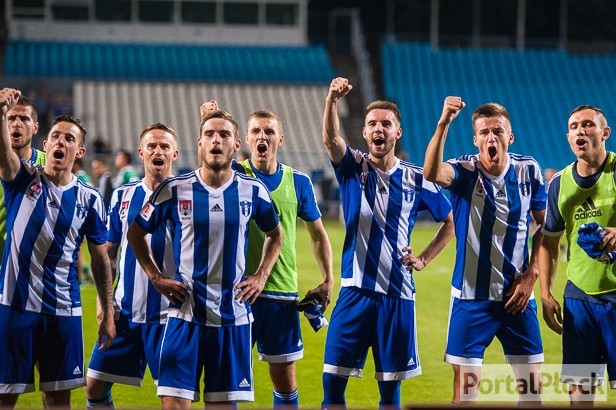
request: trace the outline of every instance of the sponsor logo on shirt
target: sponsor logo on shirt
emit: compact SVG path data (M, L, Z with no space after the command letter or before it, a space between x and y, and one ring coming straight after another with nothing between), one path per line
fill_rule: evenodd
M602 212L599 208L598 210L590 197L587 197L584 203L577 209L573 219L578 220L585 219L593 217L602 216Z
M42 192L42 186L40 182L34 181L30 184L30 185L26 191L26 197L31 200L36 201Z
M141 217L147 221L149 221L149 220L152 215L154 210L154 207L150 202L146 203L140 212Z
M124 217L126 214L129 208L130 201L123 201L121 202L120 213L120 217Z

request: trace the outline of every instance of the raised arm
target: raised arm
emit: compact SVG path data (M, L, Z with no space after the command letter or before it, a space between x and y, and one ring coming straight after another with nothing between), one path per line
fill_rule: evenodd
M315 288L308 291L307 294L318 293L325 308L330 304L334 285L332 248L326 231L323 225L322 219L318 219L313 222L304 222L307 228L311 239L312 250L323 278L323 282Z
M455 176L455 172L452 167L443 162L443 158L444 146L450 124L457 116L461 110L465 107L465 103L458 97L449 96L445 99L442 114L437 124L436 130L426 150L424 166L424 176L427 180L435 183L443 187L449 187L453 182Z
M146 239L147 232L140 227L137 223L132 222L127 233L127 240L137 260L147 275L153 285L158 292L169 299L171 303L184 302L188 297L188 290L185 284L177 280L164 277L155 262L149 245Z
M324 144L333 163L338 165L344 157L347 145L345 141L341 136L339 132L338 101L351 91L352 87L345 78L338 77L331 82L326 100L324 113L322 134Z
M97 290L98 298L100 305L100 312L98 332L98 344L101 349L105 349L111 346L116 334L115 331L113 297L113 282L110 263L105 244L96 245L88 241L88 246L91 257L92 275Z
M274 265L279 256L282 245L283 238L283 234L279 223L274 230L265 233L265 238L263 246L261 261L254 274L248 277L237 285L235 290L238 292L236 296L243 304L248 299L252 305L263 289Z
M20 167L20 160L17 154L13 151L11 143L11 138L8 127L8 119L7 114L16 104L21 94L21 92L17 90L8 88L5 88L0 91L0 108L2 116L2 126L0 142L0 178L6 181L10 181L14 179L18 172Z

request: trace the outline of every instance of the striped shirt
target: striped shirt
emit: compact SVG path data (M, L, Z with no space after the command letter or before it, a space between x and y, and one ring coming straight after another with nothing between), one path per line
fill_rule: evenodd
M84 238L96 245L104 244L107 238L106 215L102 199L95 189L74 177L70 183L58 188L46 178L42 167L22 162L20 170L12 181L3 181L7 211L7 243L4 250L0 286L0 303L19 311L27 311L62 316L80 316L82 307L76 265L78 250Z
M347 147L347 152L339 165L335 167L335 172L341 191L346 233L342 258L342 278L341 285L345 287L355 287L406 299L414 299L415 289L413 277L402 264L403 248L409 245L411 232L416 221L417 214L421 211L428 211L436 221L443 221L451 210L451 205L438 186L423 179L422 168L400 160L387 172L380 171L370 164L368 154Z
M525 272L529 265L528 238L532 212L546 209L546 189L541 170L537 162L531 157L508 153L508 165L500 176L489 175L483 168L477 155L468 155L448 162L455 170L455 180L449 188L454 214L456 238L456 259L452 282L452 294L460 299L473 300L501 300L518 276Z
M156 290L141 267L127 241L127 232L130 225L150 197L152 192L140 179L139 181L124 185L115 190L112 196L108 222L108 242L120 243L120 257L118 263L118 280L115 291L115 301L116 315L120 314L134 322L139 323L165 324L166 320L169 301ZM147 234L146 239L150 246L156 264L166 277L175 277L175 271L171 233L165 224L152 234Z
M176 279L182 281L188 286L190 297L183 303L170 306L168 316L203 325L218 327L245 325L253 320L248 302L241 303L235 299L235 286L245 278L248 222L253 218L261 231L269 232L277 227L278 219L268 191L262 183L252 178L233 172L232 177L221 187L214 189L206 185L198 171L168 179L159 186L134 221L147 232L153 232L166 221L170 221L174 230L173 243L176 266Z

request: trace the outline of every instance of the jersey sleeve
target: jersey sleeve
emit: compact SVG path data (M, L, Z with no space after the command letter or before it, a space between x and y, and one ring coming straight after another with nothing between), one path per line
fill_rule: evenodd
M531 176L531 185L532 193L530 206L531 210L535 210L540 211L546 209L547 194L546 187L542 171L538 163L535 162L535 164L532 168L534 172Z
M139 213L135 217L134 222L145 231L149 233L154 233L159 226L172 217L171 209L175 201L170 184L168 184L169 180L166 180L154 191L150 198L145 204Z
M313 222L321 218L322 216L317 203L313 183L307 175L300 173L295 173L294 178L295 190L297 195L298 205L298 216L303 220L307 222Z
M361 166L361 162L363 154L359 151L351 148L347 144L347 149L345 154L343 158L340 163L336 165L332 163L336 177L342 186L344 180L349 177L355 175L357 166Z
M545 222L541 232L548 236L560 236L565 230L565 222L558 207L558 200L560 189L560 185L561 175L556 174L549 185L547 197L547 208Z
M425 210L430 213L435 221L440 222L445 219L452 209L451 203L444 194L441 188L437 185L422 178L422 184L421 201L419 211Z
M84 232L88 242L97 245L101 245L107 243L107 212L101 196L98 192L94 192L90 201L90 209L87 215L87 220L84 225Z
M469 180L473 173L475 169L475 165L470 156L463 156L456 159L452 159L444 163L452 167L454 171L455 175L451 185L446 188L453 192L458 193L464 190L464 187L468 185Z
M254 207L252 217L261 231L265 232L269 232L276 228L279 223L279 220L274 205L269 193L263 184L259 182L253 201Z
M121 242L122 236L122 223L120 218L121 194L119 190L115 190L112 195L112 196L109 208L108 221L108 236L107 241L117 243Z

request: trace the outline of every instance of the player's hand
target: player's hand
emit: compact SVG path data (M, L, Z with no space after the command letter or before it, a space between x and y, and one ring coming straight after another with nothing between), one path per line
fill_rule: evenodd
M2 115L6 114L7 112L15 106L21 94L19 90L9 88L5 88L0 91L0 108Z
M172 303L183 302L187 300L189 296L189 290L187 285L180 281L173 279L166 278L160 274L156 281L151 281L156 290L168 299Z
M559 335L563 333L563 328L562 326L563 322L561 308L560 304L550 295L550 296L546 298L542 298L543 313L543 317L548 327Z
M99 323L98 330L98 337L97 342L100 350L104 350L111 346L116 335L116 331L114 319L114 309L112 305L106 311L102 311L101 319Z
M207 114L208 114L219 109L216 101L212 99L212 100L203 103L200 107L200 114L202 120Z
M421 271L427 264L424 259L424 258L413 254L412 246L407 246L401 250L406 253L401 260L403 265L407 271L413 271L411 270Z
M317 294L320 298L323 305L323 312L331 302L331 298L333 291L333 283L324 282L315 288L310 290L306 293L306 297L312 294Z
M348 79L340 77L336 77L338 78L333 79L330 85L327 100L331 102L335 102L339 100L339 99L343 97L351 91L353 87L349 84Z
M509 314L524 313L532 294L534 285L538 275L537 269L531 267L514 281L509 291L504 295L508 299L504 307Z
M447 124L451 123L455 119L459 113L466 105L460 97L452 96L447 96L444 102L442 114L440 120L440 122Z
M611 252L616 250L616 228L612 227L607 227L602 230L602 234L604 235L602 242L599 247L606 252Z
M235 288L236 294L235 299L240 300L241 304L248 300L251 304L255 302L257 298L264 288L267 281L267 276L258 273L258 272L253 275L249 276L243 281L238 284Z

